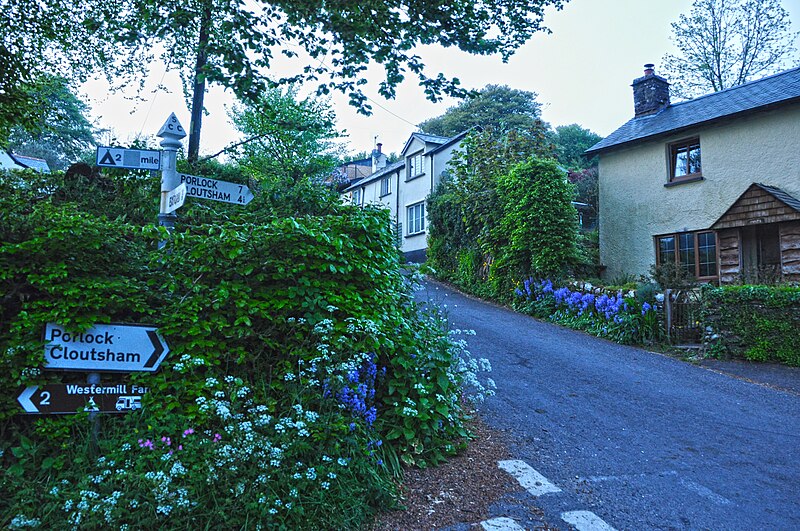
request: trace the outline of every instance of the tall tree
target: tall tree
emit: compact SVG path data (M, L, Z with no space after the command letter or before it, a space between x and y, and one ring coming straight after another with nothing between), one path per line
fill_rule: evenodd
M584 152L603 138L589 130L584 128L577 124L557 126L554 131L549 135L556 148L556 157L559 163L567 170L579 170L586 169L597 164L597 157L588 160L584 155Z
M673 94L683 98L691 98L705 93L719 91L788 68L794 61L794 44L797 34L791 32L789 14L782 6L780 0L694 0L690 15L681 14L676 22L672 23L672 39L679 51L678 55L666 54L662 60L666 77L672 82Z
M38 120L27 127L15 126L11 131L9 139L9 148L24 155L39 157L47 160L49 167L54 170L64 170L73 162L80 160L95 144L93 127L85 116L88 110L87 106L71 92L67 80L61 77L43 76L36 90L31 91L30 97L38 102Z
M448 108L443 115L427 120L418 126L426 133L443 136L452 136L473 127L491 128L500 134L513 129L523 129L535 126L541 115L541 105L536 101L536 93L511 88L505 85L488 85L479 91L470 95L455 106Z
M335 128L335 114L326 102L315 98L298 99L296 90L292 87L284 89L267 89L255 102L247 101L233 108L231 116L238 130L248 137L241 147L237 159L241 165L250 168L255 175L261 178L280 179L292 184L304 179L323 181L328 177L342 155L341 148L332 141L341 135Z
M335 89L349 95L351 103L366 115L372 110L360 87L366 82L363 76L370 62L380 63L385 68L385 77L379 86L379 93L386 98L395 97L395 88L410 72L417 77L428 98L436 101L444 94L461 96L465 93L457 79L449 79L442 74L428 76L421 57L413 52L416 46L438 43L446 47L453 46L474 54L499 53L505 60L536 32L546 30L543 25L544 8L550 6L560 9L566 0L509 0L499 3L488 0L432 0L425 2L402 0L340 0L228 2L216 0L140 0L128 11L117 35L127 45L137 45L139 50L151 50L155 42L161 43L163 61L178 68L184 77L184 86L193 101L189 160L197 159L204 92L208 83L215 83L231 89L240 99L255 99L266 86L302 82L314 82L320 95ZM279 53L300 66L284 78L269 74Z

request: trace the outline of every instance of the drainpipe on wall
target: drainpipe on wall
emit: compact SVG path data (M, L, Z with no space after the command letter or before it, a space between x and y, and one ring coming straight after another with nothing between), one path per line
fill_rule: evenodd
M396 225L401 225L400 198L400 186L401 174L404 172L400 169L397 173L396 199ZM403 237L402 230L400 230L398 235L398 239L400 243L402 252L402 247ZM405 166L402 167L405 168Z

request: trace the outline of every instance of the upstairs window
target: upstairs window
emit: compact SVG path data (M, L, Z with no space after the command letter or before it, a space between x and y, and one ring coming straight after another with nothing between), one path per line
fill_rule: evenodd
M391 178L388 176L381 180L380 196L384 196L389 195L391 192Z
M362 205L363 197L362 189L360 188L359 188L352 191L352 203L355 205Z
M407 165L408 167L408 172L407 179L409 180L419 176L423 174L423 162L422 151L416 154L409 157Z
M701 163L701 151L699 138L693 138L669 145L670 159L670 182L674 183L702 178Z

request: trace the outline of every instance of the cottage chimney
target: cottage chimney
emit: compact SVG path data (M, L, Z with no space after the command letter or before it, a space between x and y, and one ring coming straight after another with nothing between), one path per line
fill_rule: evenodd
M387 164L387 159L386 155L382 153L382 143L377 143L375 148L372 152L372 172L374 173L379 170L385 168Z
M632 83L634 98L634 103L635 117L644 116L657 113L670 105L669 84L666 79L655 74L654 65L649 63L644 65L644 76L636 79Z

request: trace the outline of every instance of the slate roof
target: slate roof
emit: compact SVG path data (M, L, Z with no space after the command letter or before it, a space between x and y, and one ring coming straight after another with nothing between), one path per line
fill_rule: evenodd
M412 133L405 145L403 152L405 151L409 144L415 137L420 139L427 143L440 144L424 154L433 154L463 139L473 129L469 129L458 134L452 137L444 137L420 133ZM404 167L406 161L402 159L385 167L370 175L351 183L343 192L347 192L359 187L370 183Z
M366 177L360 179L350 184L344 191L345 192L353 190L353 189L367 184L385 176L405 166L405 161L402 159L387 166Z
M586 151L585 155L591 155L625 146L631 143L673 133L696 126L747 113L765 110L790 102L800 101L800 68L796 68L718 92L670 105L657 113L632 119Z
M799 200L778 188L759 183L753 183L758 187L770 194L796 211L800 212L800 200Z
M464 138L475 128L473 127L458 134L448 139L442 144L428 152L428 154L434 154L445 149L450 146L456 143Z
M22 155L9 151L8 154L15 163L23 168L28 168L40 173L50 173L50 169L48 163L44 159Z
M447 142L450 138L427 134L423 133L415 132L409 138L400 152L404 154L415 137L421 140L425 143L443 144Z

